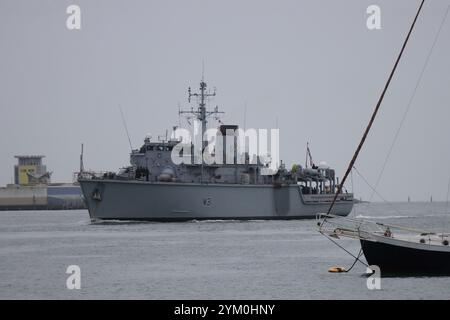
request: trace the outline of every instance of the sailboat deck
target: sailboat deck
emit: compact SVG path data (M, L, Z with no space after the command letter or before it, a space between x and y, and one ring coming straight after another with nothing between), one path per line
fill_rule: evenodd
M446 233L438 233L430 231L419 230L410 228L387 224L356 218L339 217L332 215L325 215L328 219L318 222L319 232L333 238L339 238L343 237L364 240L402 245L412 244L413 245L419 245L423 248L443 250L450 252L450 234ZM324 215L318 215L318 221L324 218Z

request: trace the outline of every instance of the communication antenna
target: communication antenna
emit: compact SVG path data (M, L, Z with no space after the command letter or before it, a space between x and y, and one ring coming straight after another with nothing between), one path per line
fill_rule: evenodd
M83 155L84 151L84 147L83 143L81 143L81 147L80 160L80 165L79 174L81 175L84 171Z
M244 107L244 121L243 125L244 127L244 131L246 131L246 121L247 107L247 103L245 100Z
M202 82L204 82L204 57L202 60Z
M128 140L131 152L133 150L131 141L130 137L126 123L122 109L120 103L118 106L120 111L122 120Z
M202 126L202 137L204 137L207 127L208 118L212 116L217 117L225 112L220 112L217 106L213 110L208 110L206 107L208 99L216 96L216 89L214 88L213 92L208 92L206 83L203 79L200 83L200 88L199 92L193 93L191 87L188 87L188 101L190 104L192 96L196 98L198 102L198 107L195 111L193 107L187 111L183 110L179 110L179 115L187 115L186 119L190 125L189 119L195 118L201 122ZM203 141L203 147L206 145Z

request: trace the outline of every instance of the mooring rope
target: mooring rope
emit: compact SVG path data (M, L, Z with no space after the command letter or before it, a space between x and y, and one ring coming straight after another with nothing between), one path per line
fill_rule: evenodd
M355 259L355 260L353 264L349 270L345 272L347 272L350 271L356 263L358 261L367 267L369 267L369 265L361 260L360 258L362 254L362 248L361 248L359 253L358 256L353 255L353 254L338 243L332 239L327 235L323 233L321 234L325 236L325 237L337 246L343 250Z
M359 259L362 255L363 254L362 247L359 252L357 257L349 269L345 269L347 270L344 272L349 272L353 269L352 268L357 264L355 263L361 260ZM367 264L366 266L368 266Z

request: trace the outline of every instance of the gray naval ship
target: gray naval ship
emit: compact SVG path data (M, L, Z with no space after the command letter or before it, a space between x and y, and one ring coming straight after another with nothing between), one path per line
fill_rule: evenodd
M314 166L308 147L305 167L294 165L289 171L281 161L279 168L271 174L267 174L267 161L262 161L259 157L250 163L248 153L238 154L236 146L237 134L229 135L230 132L238 132L238 126L221 124L217 129L224 146L234 145L234 163L230 164L224 160L227 156L223 147L223 164L218 163L207 164L204 160L175 164L173 160L172 153L181 139L170 138L153 140L147 135L141 148L130 152L130 165L115 173L107 172L100 175L84 171L81 163L78 179L92 220L134 220L169 221L239 219L292 219L315 218L317 213L326 212L333 200L339 182L334 170L325 165ZM211 110L207 110L207 102L215 93L207 92L207 86L202 78L199 93L192 93L189 87L189 103L194 96L198 103L198 108L187 111L179 111L179 114L188 114L201 123L202 136L207 129L208 118L220 115L217 107ZM332 212L336 215L347 216L352 209L354 202L353 195L344 190L338 197ZM183 156L194 159L195 151ZM244 161L236 161L239 156L244 157ZM203 137L201 147L205 147ZM191 151L195 147L191 144Z

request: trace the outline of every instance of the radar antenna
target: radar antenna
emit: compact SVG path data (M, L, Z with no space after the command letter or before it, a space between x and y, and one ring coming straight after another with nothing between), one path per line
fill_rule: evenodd
M183 114L192 115L196 117L202 124L202 145L204 149L205 143L203 138L207 129L207 122L208 122L207 118L214 115L217 120L219 114L224 114L224 112L220 111L217 106L212 110L206 110L206 102L207 98L216 96L216 88L212 93L206 90L207 85L202 76L202 80L200 83L200 91L197 93L192 93L191 87L188 88L188 102L190 103L192 97L197 97L199 106L197 110L192 109L190 110L179 110L179 115Z

